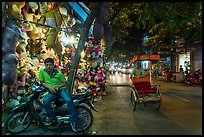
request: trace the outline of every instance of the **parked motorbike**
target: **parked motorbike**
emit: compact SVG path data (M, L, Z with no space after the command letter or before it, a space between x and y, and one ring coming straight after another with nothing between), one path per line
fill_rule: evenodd
M15 134L22 132L28 128L31 124L33 120L33 119L37 122L38 126L42 128L44 130L54 129L58 129L64 125L65 126L70 125L70 115L67 108L67 104L65 102L62 98L59 98L53 106L54 112L57 118L57 124L53 124L48 126L45 123L46 115L45 111L43 107L42 101L39 99L43 97L41 96L46 93L48 90L34 78L33 77L33 81L30 87L31 92L27 93L24 98L25 102L23 102L12 109L7 118L5 124L6 129L8 133ZM78 122L80 123L80 127L76 130L73 128L71 129L75 132L82 132L87 130L92 126L93 122L93 115L91 109L92 109L97 112L97 111L94 107L91 101L93 99L92 98L89 91L85 88L84 92L80 94L72 95L74 104L77 111L78 117Z
M189 85L202 85L202 73L200 69L198 69L198 70L194 72L194 73L187 76L187 80L186 80Z

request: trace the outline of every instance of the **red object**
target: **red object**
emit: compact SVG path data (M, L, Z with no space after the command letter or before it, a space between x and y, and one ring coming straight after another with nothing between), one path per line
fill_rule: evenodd
M157 92L157 89L152 87L150 83L151 82L135 82L137 83L133 83L133 84L135 87L139 95L142 94L151 94L149 93L154 94Z
M18 90L18 89L20 86L24 87L26 83L26 79L32 76L28 73L25 73L22 78L22 81L17 81L12 85L9 86L10 90L10 92L16 92L17 94Z
M25 4L23 8L22 6L21 13L22 14L24 19L26 20L26 16L28 9L29 11L29 6L28 2L25 2Z
M20 54L18 54L19 61L20 60L22 59L22 55Z
M95 41L95 39L96 38L92 37L87 38L91 41Z
M57 58L55 62L56 68L57 69L59 69L60 63L58 59Z
M150 79L147 77L141 77L139 78L134 78L132 79L132 83L137 91L139 95L142 94L150 94L150 93L154 94L158 91L157 90L154 86L153 88L150 82Z
M191 85L202 85L202 73L199 69L197 72L198 72L197 76L198 75L197 77L196 74L192 75L189 75L187 78L187 82Z
M141 60L139 61L144 60L151 60L149 61L154 60L160 60L160 55L135 55L131 61L130 59L130 64L138 60L138 61Z

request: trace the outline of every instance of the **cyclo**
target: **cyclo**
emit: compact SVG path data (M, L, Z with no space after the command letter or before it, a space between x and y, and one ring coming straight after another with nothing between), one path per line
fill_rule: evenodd
M131 99L130 97L131 102L131 106L133 111L135 111L137 106L140 104L144 104L145 108L148 105L150 105L155 108L156 112L157 111L160 109L162 98L162 96L159 89L160 85L153 85L151 81L151 67L150 68L150 71L149 76L139 77L131 77L132 83L130 86L131 86ZM150 61L150 67L151 66L151 62L153 60L159 60L159 56L157 55L135 55L133 59L130 62L130 64L134 62L135 61L139 61L148 60Z

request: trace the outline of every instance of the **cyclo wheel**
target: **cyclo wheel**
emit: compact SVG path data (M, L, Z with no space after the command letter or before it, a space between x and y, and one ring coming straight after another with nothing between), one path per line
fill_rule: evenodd
M156 111L160 111L159 110L161 106L161 101L162 99L160 95L160 100L155 104L156 106Z
M161 96L159 96L160 99L156 101L151 101L145 104L149 104L154 110L159 111L161 104Z
M20 111L22 112L13 113L9 114L5 123L5 127L7 132L12 134L16 134L22 132L27 129L30 125L32 121L32 116L30 112L26 111Z
M134 91L131 91L131 99L130 97L131 102L131 106L133 111L137 110L136 109L136 97L134 93L136 91L132 90Z

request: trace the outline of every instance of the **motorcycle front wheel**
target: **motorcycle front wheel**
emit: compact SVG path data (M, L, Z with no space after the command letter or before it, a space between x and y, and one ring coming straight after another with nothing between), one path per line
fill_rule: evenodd
M5 125L6 130L8 133L15 134L22 132L27 129L30 125L32 121L32 116L30 112L24 111L20 111L22 112L18 112L9 114L6 120Z
M80 125L77 130L76 130L72 128L73 131L76 132L83 132L91 128L91 127L93 123L93 115L90 109L84 106L77 106L76 108L78 116L78 122L79 122L78 124Z

